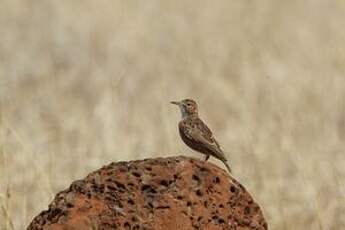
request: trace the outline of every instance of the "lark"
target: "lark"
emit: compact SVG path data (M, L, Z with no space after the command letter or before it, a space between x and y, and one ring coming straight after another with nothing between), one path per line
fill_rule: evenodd
M194 100L190 99L185 99L181 101L172 101L171 103L179 106L181 112L182 118L178 126L180 135L184 143L191 148L196 151L202 153L206 155L205 160L206 161L212 156L218 159L224 163L230 173L231 173L231 169L228 163L223 151L221 150L220 146L214 137L211 131L205 123L199 118L198 111L198 105Z

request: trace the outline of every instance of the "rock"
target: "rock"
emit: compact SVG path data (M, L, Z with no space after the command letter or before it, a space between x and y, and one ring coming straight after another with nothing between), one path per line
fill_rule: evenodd
M47 229L51 230L64 229L139 229L173 230L202 229L214 230L227 229L267 229L267 224L259 207L242 185L235 180L224 170L211 163L180 156L181 157L159 158L136 161L112 163L90 174L84 179L73 182L69 188L58 193L48 209L35 217L27 229L32 230Z

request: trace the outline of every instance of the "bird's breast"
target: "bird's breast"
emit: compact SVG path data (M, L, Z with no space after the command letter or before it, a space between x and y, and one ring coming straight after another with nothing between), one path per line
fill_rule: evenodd
M181 138L186 145L196 151L204 153L205 152L202 146L190 137L190 135L188 135L190 131L190 127L184 122L186 121L181 121L179 124L179 133Z

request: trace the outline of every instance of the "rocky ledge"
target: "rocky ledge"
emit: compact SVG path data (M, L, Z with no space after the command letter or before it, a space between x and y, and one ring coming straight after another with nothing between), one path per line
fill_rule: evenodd
M51 230L60 229L80 229L84 230L93 229L143 229L169 230L206 229L210 230L231 229L252 229L259 230L268 228L267 224L259 207L243 186L222 169L211 163L181 156L177 157L148 159L136 161L112 163L90 174L84 179L73 182L68 189L58 193L50 205L48 210L42 212L34 218L27 229L32 230L47 229Z

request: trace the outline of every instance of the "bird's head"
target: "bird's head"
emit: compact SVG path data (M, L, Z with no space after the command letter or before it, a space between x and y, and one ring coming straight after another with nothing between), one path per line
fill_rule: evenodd
M194 115L198 115L198 108L197 104L194 100L190 99L185 99L181 101L172 101L171 103L179 106L182 116L182 118L184 118L188 116Z

